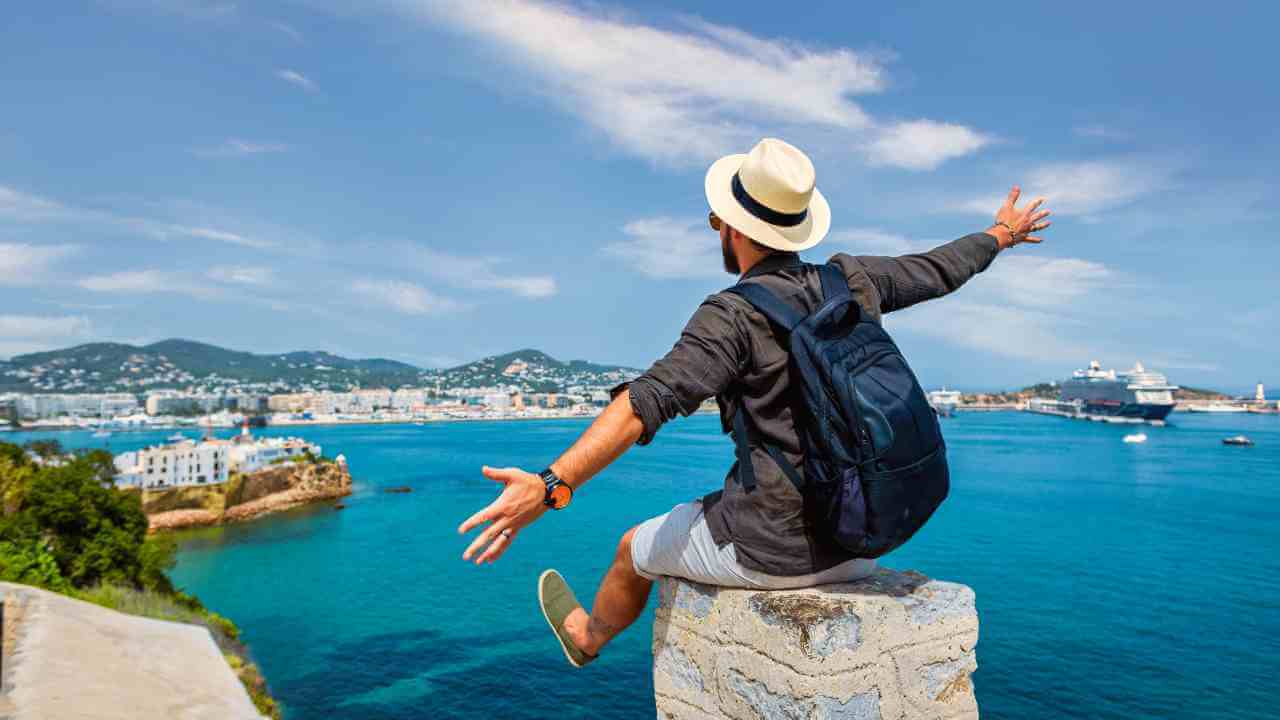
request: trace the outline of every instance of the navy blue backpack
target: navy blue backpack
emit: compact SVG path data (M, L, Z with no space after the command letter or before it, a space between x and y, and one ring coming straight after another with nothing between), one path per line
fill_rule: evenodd
M833 265L818 266L824 300L816 311L806 317L758 283L744 282L727 289L748 301L774 325L784 331L789 351L793 415L803 454L803 478L776 447L756 439L755 444L766 450L804 497L806 514L818 531L857 557L877 558L906 542L929 518L948 495L949 475L943 439L937 418L920 385L893 341L879 323L865 316L849 289L844 273ZM756 487L750 458L752 426L740 402L733 421L740 481L747 493Z

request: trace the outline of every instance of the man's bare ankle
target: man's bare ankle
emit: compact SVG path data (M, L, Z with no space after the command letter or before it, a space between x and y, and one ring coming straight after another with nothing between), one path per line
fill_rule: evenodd
M583 608L579 607L572 611L565 619L564 628L570 639L579 650L593 654L588 648L591 644L588 630L589 616Z

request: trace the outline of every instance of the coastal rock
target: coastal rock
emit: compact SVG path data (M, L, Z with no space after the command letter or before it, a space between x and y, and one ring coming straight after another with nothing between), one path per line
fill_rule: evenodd
M166 530L243 521L317 501L337 499L351 494L351 476L345 463L301 462L268 467L248 475L234 475L227 483L204 487L187 487L163 491L147 491L143 493L143 508L148 514L151 530Z
M709 587L674 578L662 578L653 636L654 676L657 716L666 720L724 718L747 720L772 718L874 720L979 717L970 674L975 670L978 622L974 593L967 586L933 580L913 571L899 572L882 568L861 582L789 591L759 591Z

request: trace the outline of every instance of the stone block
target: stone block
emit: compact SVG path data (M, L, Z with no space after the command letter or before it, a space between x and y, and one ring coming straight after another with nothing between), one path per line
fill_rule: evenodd
M763 591L710 587L668 577L661 581L654 630L654 681L658 717L673 720L717 718L740 720L890 720L926 718L976 718L978 713L970 675L976 669L977 613L973 591L963 585L932 580L913 571L901 572L880 568L873 575L854 583L785 591Z

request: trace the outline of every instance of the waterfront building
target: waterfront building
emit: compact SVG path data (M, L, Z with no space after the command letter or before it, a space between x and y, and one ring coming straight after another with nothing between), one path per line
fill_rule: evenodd
M139 408L137 397L129 393L87 393L83 394L14 394L6 396L5 401L12 407L11 411L18 419L33 420L47 419L67 416L72 417L108 417L136 412Z
M234 440L205 439L198 442L190 439L117 455L114 459L117 486L153 490L225 483L232 471L245 473L257 471L282 460L291 460L311 455L318 458L322 453L322 446L297 438L252 438L246 425Z
M220 440L205 440L200 442L186 441L152 447L115 456L114 463L117 472L116 481L117 486L145 489L161 489L223 483L228 479L231 442Z
M249 433L248 425L242 427L241 434L232 441L229 456L230 469L242 473L254 472L279 461L305 457L308 453L319 459L322 453L322 446L295 437L283 438L253 438Z

